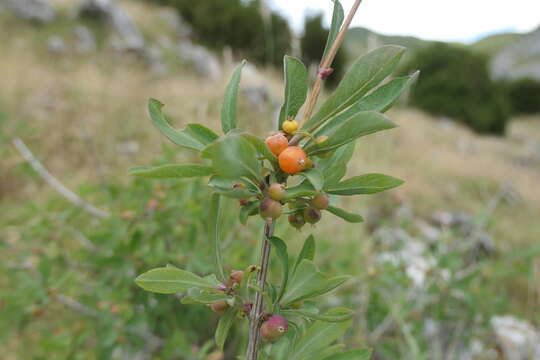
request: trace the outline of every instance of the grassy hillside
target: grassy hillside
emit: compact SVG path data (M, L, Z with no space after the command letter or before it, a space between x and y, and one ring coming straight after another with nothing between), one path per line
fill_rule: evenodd
M481 39L470 45L471 49L476 52L488 56L493 56L505 47L522 38L525 34L509 33L505 33L503 34L497 34L485 37Z
M47 52L47 36L60 35L70 44L74 23L66 13L57 23L37 27L1 14L0 70L0 234L0 313L0 351L10 359L50 358L67 359L120 358L233 359L232 350L242 345L242 339L232 342L224 355L214 347L211 332L218 318L201 306L188 309L175 298L144 293L131 282L136 273L171 262L205 274L210 268L206 229L208 190L203 184L187 185L184 181L156 182L130 180L126 170L132 166L191 160L191 153L177 150L152 127L145 106L149 97L160 99L175 128L195 120L219 130L219 109L227 78L212 82L199 78L172 57L167 75L157 77L137 58L115 54L102 45L96 53L55 55ZM406 184L388 194L348 200L343 207L366 216L368 224L346 224L329 216L324 224L297 234L284 225L279 228L293 254L311 231L317 236L318 264L333 273L350 273L355 276L340 296L329 296L326 304L352 306L357 312L353 328L345 338L349 344L374 347L383 359L429 359L431 342L424 337L425 321L430 318L450 326L448 333L458 339L476 337L494 350L488 319L495 314L512 314L540 325L539 249L540 175L540 118L515 119L506 138L480 137L463 128L442 119L434 119L414 109L397 108L388 115L400 125L397 129L370 137L359 144L351 173L385 172L406 180ZM379 254L388 252L390 245L376 241L372 231L374 226L401 230L441 251L425 289L419 290L406 275L403 265L378 262ZM494 237L495 253L485 262L467 263L468 239L452 228L442 228L437 242L429 242L420 225L429 221L436 210L465 212ZM230 201L225 222L228 232L224 242L227 267L253 263L257 255L256 245L261 221L254 218L249 227L233 226L238 206ZM112 216L104 220L93 218L61 197L32 170L12 144L13 137L21 137L42 164L65 185L82 196L85 201L109 211ZM242 97L239 113L240 125L264 137L271 129L273 112L256 110ZM160 18L158 11L139 2L123 2L149 40L172 29L155 30ZM262 70L271 95L277 101L281 100L281 71ZM425 43L415 38L383 37L380 43L398 43L417 48ZM363 52L363 29L353 29L347 44ZM452 269L451 275L437 269ZM419 306L425 299L431 305Z

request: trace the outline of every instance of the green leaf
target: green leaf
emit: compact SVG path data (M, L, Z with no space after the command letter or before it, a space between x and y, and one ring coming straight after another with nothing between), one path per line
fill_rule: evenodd
M318 169L312 168L299 173L299 175L303 176L310 182L314 189L314 190L318 192L321 191L324 185L324 178L322 173Z
M399 46L389 45L374 50L361 57L355 61L340 83L335 91L323 104L317 113L304 124L303 128L310 132L312 132L330 118L334 115L339 113L356 102L388 76L396 67L405 49Z
M218 273L222 282L225 282L225 277L221 258L220 237L221 200L219 194L213 194L211 200L209 215L208 232L213 245L214 250L215 266Z
M286 55L284 58L284 67L285 87L284 102L281 108L279 119L279 128L281 129L282 123L290 117L294 118L304 103L306 99L308 87L308 76L306 67L301 61L293 57Z
M246 63L245 59L242 63L237 66L233 72L232 76L226 89L222 106L221 111L221 119L222 129L225 134L234 129L236 129L237 123L236 115L237 99L242 69Z
M371 358L372 350L370 349L363 349L361 350L355 350L349 351L342 353L333 355L324 359L325 360L368 360Z
M186 131L204 145L208 145L220 137L212 130L203 125L196 123L188 123L185 130Z
M171 127L163 115L161 110L164 105L157 100L151 98L148 105L149 113L153 123L161 133L174 143L179 146L199 151L205 148L205 144L202 143L188 131L184 130L180 131Z
M203 165L162 165L164 166L150 167L136 167L129 170L130 175L149 178L187 178L205 176L211 175L214 171L211 167Z
M252 216L258 213L258 209L260 205L260 201L253 201L246 205L241 208L239 215L239 219L241 223L241 224L246 225L249 216Z
M353 141L360 137L365 136L380 131L394 128L397 126L390 121L387 117L380 113L368 111L358 113L349 118L330 130L327 134L322 132L316 136L325 135L329 138L323 143L319 145L311 142L304 150L310 155L314 155L327 152Z
M371 93L359 101L348 110L353 109L357 111L375 111L384 112L391 108L396 101L397 101L404 90L417 80L419 71L416 72L408 76L396 78L381 86Z
M390 108L399 98L403 90L410 86L417 78L418 72L410 76L394 79L378 88L370 94L363 98L346 110L328 121L317 131L317 135L319 134L328 133L337 126L347 119L356 114L363 111L371 111L384 112Z
M276 249L278 257L282 265L282 279L281 288L279 293L276 299L276 303L281 299L286 289L288 280L289 268L287 246L283 240L274 236L269 239L272 244Z
M359 223L364 221L363 217L357 214L350 213L342 209L336 207L330 206L325 210L347 221L348 222L355 223Z
M318 193L313 187L310 183L304 182L302 184L288 188L285 191L285 200L288 200L303 196L310 196L314 195Z
M338 148L328 157L317 160L317 168L322 171L326 175L327 169L331 167L337 163L342 163L347 164L352 158L354 154L356 144L353 141L347 144Z
M332 46L333 45L338 34L344 19L344 11L342 6L339 0L334 0L334 6L331 24L326 44L323 54L322 59L324 59Z
M215 333L215 342L219 349L223 351L224 345L229 332L234 322L237 313L237 309L231 308L222 315L219 321L218 326Z
M333 323L318 321L314 322L308 329L302 337L297 343L290 360L307 360L342 336L350 325L350 320L345 322ZM327 315L337 315L343 312L338 309L327 312Z
M242 136L237 134L233 135L232 134L223 137L205 148L201 155L204 157L212 159L214 171L219 175L230 178L235 178L246 177L254 181L258 182L262 180L260 163L257 159L257 152L254 146Z
M356 176L343 181L324 190L331 194L344 195L373 194L396 187L404 183L402 180L381 174L365 174L367 175Z
M305 259L313 261L315 256L316 246L315 241L313 235L309 235L304 242L303 246L297 258L293 268L293 272L295 272L299 264Z
M192 288L188 290L187 295L182 298L181 301L182 304L211 304L218 301L223 300L227 300L229 297L225 292L221 291L209 290L197 288Z
M195 287L211 289L215 289L215 285L209 280L202 278L197 275L187 271L171 267L153 269L138 276L135 280L136 284L147 291L164 294L170 294L184 292L191 288Z
M257 137L250 134L245 133L241 135L248 140L257 150L263 157L270 161L274 164L277 164L277 157L272 153L268 147L262 140Z
M328 322L341 322L349 320L354 316L354 312L352 310L344 308L339 308L325 314L320 314L300 309L294 310L282 310L283 315L300 316L306 318ZM336 311L340 309L340 312Z
M333 345L321 350L316 354L314 354L314 356L311 360L324 360L328 357L332 355L336 354L342 351L346 346L343 344L335 344L337 345Z
M310 294L310 297L314 297L322 295L332 291L351 278L349 275L340 275L327 279L325 285L316 291Z
M345 175L347 171L347 166L343 163L338 162L333 165L327 169L324 173L324 187L326 188L330 186L339 182Z
M298 266L293 274L285 293L282 298L281 303L285 305L298 301L317 296L329 291L343 283L347 279L338 279L338 277L329 279L319 271L316 265L311 260L303 259Z
M249 198L255 196L261 190L254 187L252 183L244 179L236 178L229 178L221 176L212 176L209 181L208 186L212 188L215 193L228 197L239 199ZM243 184L245 186L243 188L235 186L239 184Z

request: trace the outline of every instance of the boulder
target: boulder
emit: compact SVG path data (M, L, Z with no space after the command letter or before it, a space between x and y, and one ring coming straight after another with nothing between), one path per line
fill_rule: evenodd
M64 41L61 37L54 35L56 36L51 36L47 41L47 48L50 53L58 55L61 54L65 53L66 49L66 45Z
M515 80L529 78L540 81L540 27L532 32L506 47L494 56L490 64L492 77L498 80Z
M122 40L121 49L125 51L144 52L145 43L142 35L131 19L128 14L123 11L121 7L117 6L112 0L81 0L76 12L78 17L90 17L104 20L109 22Z
M96 43L94 35L87 27L80 25L74 29L74 35L76 43L75 45L77 52L82 53L88 53L96 50Z
M529 323L511 316L496 316L491 319L490 323L495 335L497 344L501 349L505 360L540 360L540 333Z
M215 80L219 79L222 75L222 68L216 56L207 49L201 46L192 43L186 40L181 42L178 46L178 52L180 59L188 65L193 67L197 73L203 77Z
M45 23L52 22L55 18L55 11L51 3L47 0L0 0L0 4L5 6L12 11L18 16L26 20L35 21Z

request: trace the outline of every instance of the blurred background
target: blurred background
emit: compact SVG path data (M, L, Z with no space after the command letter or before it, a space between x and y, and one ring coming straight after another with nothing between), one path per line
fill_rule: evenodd
M213 271L206 231L209 190L203 182L134 180L126 174L129 166L194 161L193 153L176 149L152 127L145 108L149 97L159 99L175 128L196 121L218 130L221 98L232 67L244 57L249 61L242 78L239 125L263 137L272 129L282 98L282 58L285 53L299 57L315 71L325 43L332 1L194 0L0 0L0 348L3 359L235 359L245 346L245 328L238 327L224 352L217 351L212 339L217 317L203 306L181 305L176 297L146 293L134 286L133 278L145 270L170 263L204 275ZM277 230L294 254L312 231L317 238L318 262L327 273L355 275L342 290L324 298L326 306L345 305L357 311L353 328L345 335L348 345L373 347L375 359L498 359L517 360L540 359L540 91L540 4L535 0L519 0L507 3L487 1L413 1L365 0L339 54L325 91L332 91L353 59L380 45L397 44L409 48L396 75L422 70L417 83L388 115L401 127L360 141L349 173L382 172L407 180L400 188L371 198L355 197L342 205L366 217L365 224L348 224L328 216L318 227L299 233L284 225ZM237 224L237 203L231 201L224 222L224 261L229 269L241 269L256 261L262 221L252 218L246 227ZM353 1L343 1L346 12Z

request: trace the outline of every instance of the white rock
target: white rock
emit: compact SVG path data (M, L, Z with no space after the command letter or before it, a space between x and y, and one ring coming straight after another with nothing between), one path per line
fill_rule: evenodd
M202 76L211 79L216 80L220 78L222 74L221 66L216 56L207 49L201 46L193 44L189 41L182 41L178 47L178 53L180 58L186 63L194 67L197 73Z
M502 350L506 360L540 360L540 335L536 329L529 323L511 316L498 316L491 319L491 326L495 334L497 342Z
M46 23L53 21L55 18L55 11L51 3L47 0L0 0L0 5L4 5L11 10L18 16L26 20L36 21Z

